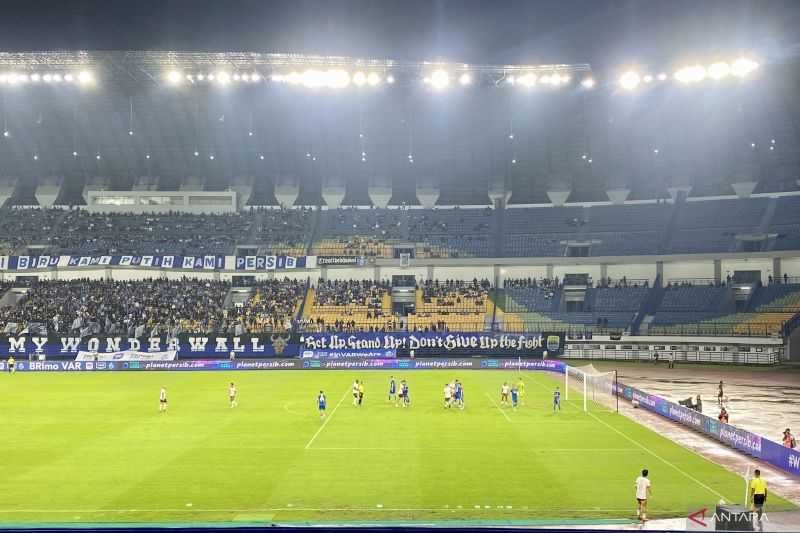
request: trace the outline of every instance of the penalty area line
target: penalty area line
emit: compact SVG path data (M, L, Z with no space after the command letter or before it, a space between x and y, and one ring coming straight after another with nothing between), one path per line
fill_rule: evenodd
M486 395L494 405L506 419L510 422L512 422L512 421L508 415L501 408L493 398L488 394L490 393L486 393Z
M326 417L322 424L315 434L312 437L304 449L308 450L318 436L326 426L327 424L332 418L339 407L347 397L350 392L349 388L345 393L341 399L331 412L330 416Z
M598 417L589 411L585 412L600 423L627 440L639 448L683 475L687 478L706 490L722 499L726 499L726 497L719 493L679 467L643 445L637 441ZM549 391L547 387L539 382L539 381L528 376L523 376L541 387ZM578 406L573 406L578 409L581 410Z

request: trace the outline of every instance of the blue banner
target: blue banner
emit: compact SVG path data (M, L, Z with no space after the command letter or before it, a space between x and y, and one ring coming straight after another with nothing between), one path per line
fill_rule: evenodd
M623 384L617 384L616 394L630 401L635 401L643 408L689 427L723 443L769 463L795 475L800 476L800 452L769 440L746 430L724 423L693 410L640 390Z
M442 353L456 351L471 355L516 355L530 357L540 357L546 351L553 355L560 354L563 348L563 334L524 333L520 334L511 334L472 332L459 333L451 332L414 332L376 333L306 333L301 336L300 343L303 350L377 350L396 349L407 353L413 350L418 354L429 353Z
M301 351L301 358L308 358L334 359L343 358L387 358L391 359L396 358L396 350L392 349L360 350L344 349L340 350L328 349L310 349Z
M305 268L307 264L307 257L273 256L237 256L233 267L237 270L246 270L257 271L281 269Z

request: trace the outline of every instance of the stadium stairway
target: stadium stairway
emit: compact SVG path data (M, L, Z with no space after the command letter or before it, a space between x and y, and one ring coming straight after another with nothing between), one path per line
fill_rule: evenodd
M327 222L324 218L323 212L319 203L316 207L311 224L311 230L309 233L308 241L306 243L306 255L308 256L313 255L313 244L322 238L322 233L323 221Z
M770 198L768 202L767 206L759 225L756 229L756 234L762 234L766 233L769 226L771 222L778 205L778 198Z

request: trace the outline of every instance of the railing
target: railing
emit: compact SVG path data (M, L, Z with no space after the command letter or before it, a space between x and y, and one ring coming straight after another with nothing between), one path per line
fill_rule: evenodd
M723 336L762 337L780 337L781 333L782 327L773 323L729 324L723 324L716 323L712 324L689 324L669 326L651 325L649 329L649 335Z
M620 279L600 278L602 279L592 281L594 288L606 288L641 287L650 286L650 279L634 279L628 278Z
M668 281L668 285L681 285L702 286L717 285L715 278L669 278Z
M785 348L781 346L766 352L699 351L683 350L659 350L660 363L667 365L669 354L674 354L674 360L675 364L688 363L768 365L779 364L785 357ZM616 360L627 361L654 362L652 350L606 350L573 348L565 350L563 358Z

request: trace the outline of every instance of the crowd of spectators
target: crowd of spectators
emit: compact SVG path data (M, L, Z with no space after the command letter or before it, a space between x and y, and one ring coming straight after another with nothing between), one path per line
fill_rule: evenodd
M213 214L195 214L174 212L141 214L127 213L94 213L81 209L63 209L59 208L0 209L0 250L7 254L28 254L27 245L43 246L38 252L54 255L161 254L189 255L232 254L236 245L263 246L268 253L303 254L310 235L313 211L309 208L293 209L250 209L237 213Z
M390 282L386 280L377 282L370 280L339 280L331 281L320 278L316 286L315 300L314 305L324 307L328 306L343 307L365 307L369 311L378 311L382 310L383 296L391 290Z
M240 322L239 326L244 328L248 333L283 332L291 330L299 302L301 301L305 290L305 283L287 278L283 280L267 280L258 282L255 286L250 299L243 307L234 309L233 313Z
M484 306L486 295L492 284L486 278L479 281L476 277L471 282L460 280L446 280L441 282L437 279L433 280L425 280L420 287L422 291L422 300L424 304L431 304L439 308L451 308Z
M81 335L100 334L114 334L135 337L153 333L173 336L183 332L204 333L226 330L234 324L223 304L229 286L227 282L192 279L170 280L161 278L139 281L97 281L81 280L59 281L42 281L32 284L17 305L0 308L0 322L4 332L12 334L26 332L44 334L48 333Z

